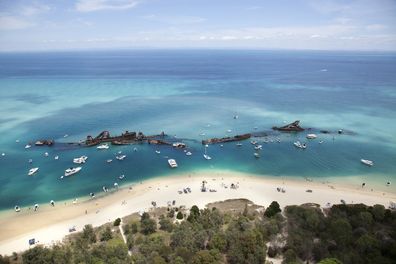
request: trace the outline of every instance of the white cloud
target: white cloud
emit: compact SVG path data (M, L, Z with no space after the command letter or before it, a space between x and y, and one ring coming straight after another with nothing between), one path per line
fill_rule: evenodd
M35 24L24 19L14 16L0 16L0 30L17 30L29 28L33 26Z
M38 15L49 11L52 9L47 5L38 4L34 4L30 6L23 6L18 13L23 16L33 16Z
M88 12L104 10L124 10L132 8L136 6L139 2L135 0L79 0L76 4L76 10L80 12Z
M154 14L150 14L142 17L143 19L151 21L163 23L175 25L186 24L195 24L205 22L206 20L205 18L196 16L159 16Z
M367 25L366 28L367 30L372 31L382 30L388 28L385 25L381 24L369 24L371 25Z

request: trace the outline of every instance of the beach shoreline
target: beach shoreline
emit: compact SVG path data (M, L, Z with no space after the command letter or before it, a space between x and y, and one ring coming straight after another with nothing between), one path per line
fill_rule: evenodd
M323 207L334 204L340 204L342 198L347 203L382 204L387 208L390 201L396 201L396 193L374 190L369 186L362 187L358 184L351 184L347 182L341 184L318 179L298 179L287 177L251 174L225 170L201 170L203 171L177 173L173 176L161 176L130 184L121 187L117 190L107 194L98 196L93 199L80 198L76 204L69 200L61 202L56 202L54 207L49 205L41 206L37 212L24 208L18 213L9 210L0 214L0 254L11 254L15 251L21 251L29 248L28 239L34 238L44 245L50 245L60 241L69 233L68 229L73 226L80 232L86 223L96 226L113 221L118 217L123 217L139 211L149 211L152 206L151 202L155 201L158 207L166 206L175 199L177 207L182 205L189 207L196 205L200 208L211 202L242 198L248 199L255 203L266 207L273 201L278 201L281 207L306 203L316 203ZM200 192L200 186L205 179L208 189L215 189L217 192ZM179 194L178 191L190 186L192 192ZM231 184L235 184L236 188L231 188ZM283 187L285 192L280 191Z

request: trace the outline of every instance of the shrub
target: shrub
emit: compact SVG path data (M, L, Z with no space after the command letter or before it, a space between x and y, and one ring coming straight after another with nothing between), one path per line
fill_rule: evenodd
M177 214L176 218L180 220L182 220L184 218L183 214L179 211Z
M278 203L279 202L273 201L270 205L266 210L264 214L266 216L270 218L277 214L278 212L282 212L281 211L280 207Z
M113 226L114 225L115 226L119 226L121 222L121 219L119 218L117 218L114 222Z

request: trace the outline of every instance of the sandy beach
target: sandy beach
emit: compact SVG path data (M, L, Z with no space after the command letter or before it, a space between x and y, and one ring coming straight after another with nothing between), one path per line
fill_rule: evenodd
M44 245L49 245L61 241L69 232L70 227L75 226L78 232L87 224L98 226L110 221L114 221L118 217L123 217L135 212L151 210L153 201L155 201L158 207L167 206L169 202L176 201L176 206L183 206L189 207L196 205L202 208L210 202L221 201L228 199L245 198L259 205L267 206L273 201L278 201L281 207L306 203L316 203L324 207L334 204L339 204L342 198L346 203L382 204L387 208L390 201L396 201L396 193L371 190L370 186L362 187L358 185L342 185L325 182L284 179L284 178L265 177L228 171L215 171L211 170L165 177L160 177L123 187L104 196L86 200L81 199L73 205L72 201L56 202L55 206L43 205L36 211L23 207L19 213L11 211L3 213L0 217L0 254L11 254L15 251L21 251L29 248L28 240L34 238ZM200 192L201 185L204 180L208 183L206 188L216 190L216 192ZM191 187L191 193L177 192L187 187ZM233 183L236 188L230 188ZM279 191L283 188L285 192Z

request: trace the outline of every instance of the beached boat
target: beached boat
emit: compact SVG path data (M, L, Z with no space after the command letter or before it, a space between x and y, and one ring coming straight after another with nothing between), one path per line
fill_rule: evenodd
M65 172L64 176L67 177L77 173L83 168L81 167L77 167L75 168L69 168L65 170Z
M301 141L296 141L295 143L294 141L294 146L298 148L305 149L306 149L306 144L304 143L299 142Z
M36 173L39 169L38 167L34 168L33 168L29 170L28 175L29 176L30 176Z
M168 159L168 163L171 168L175 168L178 167L178 166L175 159Z
M78 158L74 158L73 161L73 163L80 164L81 164L85 163L88 158L87 156L82 156Z
M373 161L364 159L359 160L362 161L360 162L368 166L373 166L374 165Z
M316 139L317 137L317 135L315 134L307 134L306 137L308 139Z
M298 120L296 121L294 121L294 122L281 127L277 127L275 126L271 128L274 130L276 130L284 132L295 132L304 131L305 129L299 126L300 121Z
M126 155L118 155L117 154L116 159L121 161L125 159L126 157Z
M100 145L96 148L100 150L107 149L109 148L109 145L106 143Z

